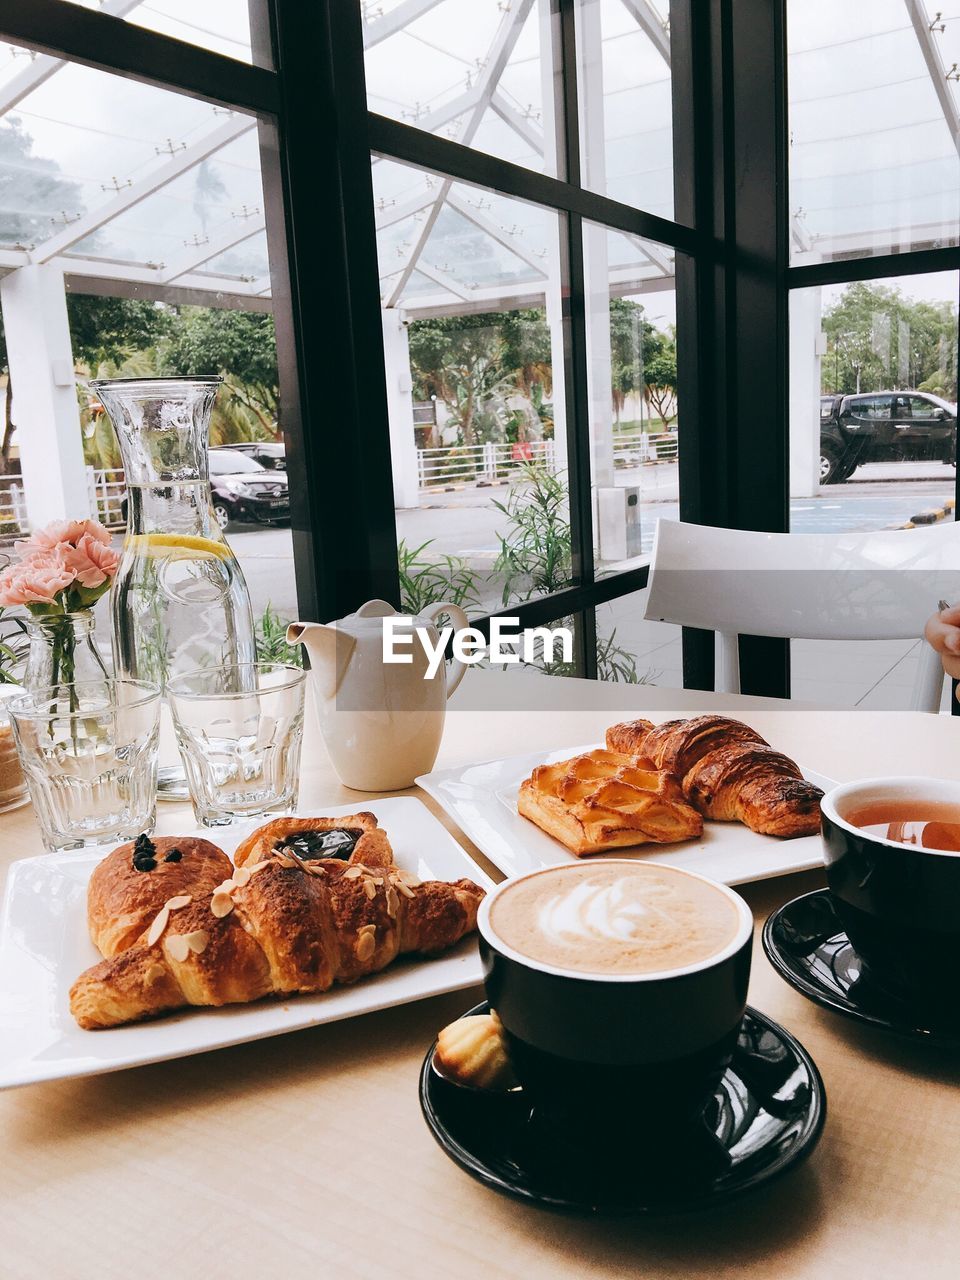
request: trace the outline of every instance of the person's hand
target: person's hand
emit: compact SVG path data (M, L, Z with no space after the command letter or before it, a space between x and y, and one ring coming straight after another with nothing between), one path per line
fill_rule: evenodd
M940 656L946 674L955 679L960 679L960 605L954 605L931 616L925 627L925 638Z

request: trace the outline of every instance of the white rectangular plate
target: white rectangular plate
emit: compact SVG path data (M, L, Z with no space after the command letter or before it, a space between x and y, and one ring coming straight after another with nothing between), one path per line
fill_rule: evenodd
M475 934L438 959L400 959L383 972L351 986L336 987L327 993L213 1009L185 1011L150 1022L94 1032L79 1029L69 1011L68 992L77 975L100 959L89 938L86 920L86 891L89 877L101 854L68 853L21 860L10 867L0 922L0 1089L52 1079L89 1075L161 1061L342 1019L477 985L482 978ZM424 879L455 880L466 876L487 889L491 883L428 809L414 797L364 801L362 808L374 812L390 838L397 864ZM230 854L258 822L205 831L179 833L207 836ZM357 811L357 805L314 809L316 815L337 816Z
M565 846L516 811L519 787L537 765L560 761L596 748L602 743L576 746L546 754L539 752L434 772L417 779L418 784L440 804L465 833L500 870L510 876L577 859ZM636 857L685 868L731 885L788 874L823 865L819 835L785 840L752 832L739 823L707 822L701 839L674 845L647 844L590 857ZM827 791L835 785L832 780L804 768L804 777Z

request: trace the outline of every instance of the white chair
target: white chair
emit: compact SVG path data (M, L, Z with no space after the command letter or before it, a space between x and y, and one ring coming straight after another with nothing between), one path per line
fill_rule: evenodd
M960 602L960 522L907 530L823 535L776 534L718 528L661 519L657 524L645 617L716 632L716 689L723 692L740 692L738 641L739 634L800 639L916 639L922 636L925 622L941 600ZM912 697L913 708L934 712L939 710L944 676L938 656L924 643Z

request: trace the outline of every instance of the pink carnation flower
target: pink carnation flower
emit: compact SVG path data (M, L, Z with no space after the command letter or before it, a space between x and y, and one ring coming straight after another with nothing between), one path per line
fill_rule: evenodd
M0 605L9 606L40 604L52 604L60 593L72 584L77 574L53 554L34 553L27 562L11 566L0 574Z
M110 533L99 521L91 519L84 520L54 521L43 528L32 533L30 537L15 543L15 550L24 559L39 553L50 552L65 544L75 548L86 536L105 546L110 546Z
M62 544L57 548L55 555L66 571L70 571L84 588L97 588L115 575L119 564L119 556L110 545L99 540L89 531L81 536L76 545Z

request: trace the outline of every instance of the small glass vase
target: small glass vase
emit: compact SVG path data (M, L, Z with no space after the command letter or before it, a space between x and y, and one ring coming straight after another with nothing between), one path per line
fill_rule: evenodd
M86 609L72 612L24 618L29 640L29 647L23 681L26 690L62 688L81 682L102 681L110 678L110 673L97 647L94 631L95 619L92 610Z

